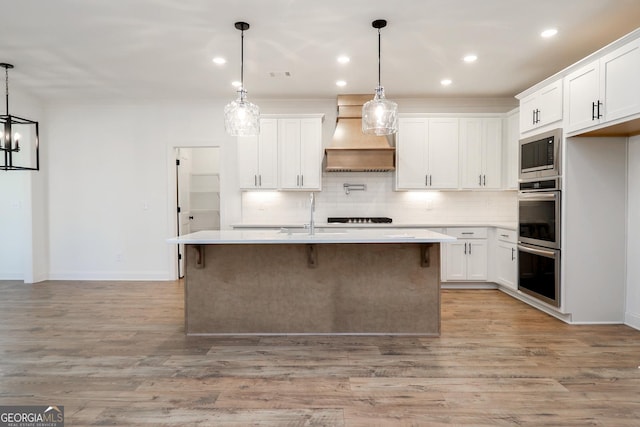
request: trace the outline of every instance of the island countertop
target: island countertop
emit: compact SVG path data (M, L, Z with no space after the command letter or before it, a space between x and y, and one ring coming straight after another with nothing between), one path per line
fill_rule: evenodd
M289 229L277 230L204 230L169 239L168 243L181 244L315 244L355 243L442 243L456 241L454 237L427 230L376 228L378 229L354 230L318 230L313 234L309 234L307 230L302 231Z

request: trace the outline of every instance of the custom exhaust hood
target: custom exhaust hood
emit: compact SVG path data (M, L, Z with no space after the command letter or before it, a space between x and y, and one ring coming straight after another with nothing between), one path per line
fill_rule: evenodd
M330 172L379 172L395 170L395 135L383 136L365 135L362 131L362 107L372 96L368 95L338 95L338 110L336 127L330 147L325 149L325 171Z

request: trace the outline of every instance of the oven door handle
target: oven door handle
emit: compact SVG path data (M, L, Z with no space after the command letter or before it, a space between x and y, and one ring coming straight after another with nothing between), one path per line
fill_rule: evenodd
M544 256L551 258L555 258L556 256L556 252L547 250L528 247L522 246L523 245L518 245L518 250L525 252L534 254Z
M526 192L520 192L518 196L519 199L536 199L540 200L555 199L557 196L556 191L552 191L548 192L536 191L538 192L530 192L524 193Z

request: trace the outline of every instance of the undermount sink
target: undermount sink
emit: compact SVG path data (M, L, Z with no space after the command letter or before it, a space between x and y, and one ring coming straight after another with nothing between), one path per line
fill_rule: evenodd
M281 228L279 232L281 234L296 235L300 234L305 235L310 235L309 230L305 228L293 228L295 229L287 228ZM346 234L348 230L340 230L328 229L330 230L318 228L314 230L314 235L333 235Z

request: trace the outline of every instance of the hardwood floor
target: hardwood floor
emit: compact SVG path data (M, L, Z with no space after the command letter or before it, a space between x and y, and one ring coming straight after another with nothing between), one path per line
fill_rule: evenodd
M33 285L0 281L0 405L64 405L66 426L93 425L152 426L433 426L456 425L491 426L640 426L640 331L621 325L569 326L498 291L482 290L442 291L442 336L437 338L395 337L229 337L221 338L185 337L183 333L183 288L181 282L46 282Z

